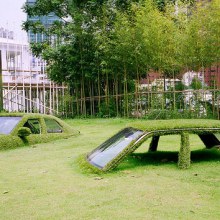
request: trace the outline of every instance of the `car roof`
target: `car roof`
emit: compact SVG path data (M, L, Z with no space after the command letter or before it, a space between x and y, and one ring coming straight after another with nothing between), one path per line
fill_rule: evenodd
M48 117L48 118L51 117L55 117L51 115L42 114L38 113L0 113L0 117L31 117L29 118L38 117L36 118L45 117L43 118Z
M206 119L174 119L172 120L144 120L133 122L128 124L129 127L131 127L145 131L149 131L166 130L185 129L185 130L198 129L205 129L203 130L212 129L219 129L220 127L220 120Z

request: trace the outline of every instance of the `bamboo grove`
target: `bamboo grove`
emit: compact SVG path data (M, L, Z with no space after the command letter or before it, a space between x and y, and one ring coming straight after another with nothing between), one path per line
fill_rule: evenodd
M101 0L85 1L63 0L38 0L34 6L24 5L23 10L30 16L41 16L53 12L61 19L46 27L39 22L33 23L27 21L23 23L23 28L27 31L31 30L37 33L41 33L47 36L44 41L31 44L32 51L37 56L42 56L48 63L48 75L54 82L65 83L69 86L69 93L64 97L65 101L62 107L66 113L70 112L74 116L131 116L132 112L146 112L153 109L167 109L166 99L172 100L169 110L185 109L184 102L180 101L182 94L177 87L173 87L172 91L166 91L158 93L152 89L140 90L140 82L143 77L147 79L149 71L159 72L164 78L175 79L187 71L202 71L206 68L219 63L220 59L220 0L202 1L173 0L167 1L135 0ZM217 98L218 92L214 86L215 96Z

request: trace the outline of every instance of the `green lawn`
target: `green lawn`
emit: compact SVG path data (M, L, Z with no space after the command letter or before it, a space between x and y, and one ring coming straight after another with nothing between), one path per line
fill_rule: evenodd
M180 140L178 136L166 136L162 137L158 150L164 151L153 154L146 154L148 147L145 142L134 154L129 157L113 172L99 176L97 174L85 173L78 166L76 159L82 154L88 152L126 125L131 120L119 119L100 119L80 120L65 120L70 124L82 132L79 136L44 144L7 151L0 151L0 220L21 219L60 219L105 220L112 219L119 220L124 219L128 220L175 219L204 219L209 220L220 219L220 150L202 150L204 147L201 141L195 136L191 136L191 147L193 151L191 168L187 170L179 170L176 163Z

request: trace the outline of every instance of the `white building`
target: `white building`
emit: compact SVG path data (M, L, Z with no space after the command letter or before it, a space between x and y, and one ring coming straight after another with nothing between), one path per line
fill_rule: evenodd
M28 43L18 42L13 37L13 32L8 31L0 27L0 47L2 62L2 70L3 92L3 101L4 109L10 112L14 111L29 112L52 113L59 113L60 109L60 97L63 97L66 87L58 85L52 82L47 78L46 69L46 65L44 61L33 56L30 52Z
M202 72L189 71L185 73L184 73L182 77L182 82L185 86L189 86L192 82L193 78L195 78L195 77L199 79L203 85L204 83L204 74L200 73Z
M155 88L154 87L158 89L160 91L165 91L163 90L167 91L174 88L176 84L180 82L180 80L178 79L170 79L166 78L166 79L161 78L159 79L155 79L151 84L151 88Z

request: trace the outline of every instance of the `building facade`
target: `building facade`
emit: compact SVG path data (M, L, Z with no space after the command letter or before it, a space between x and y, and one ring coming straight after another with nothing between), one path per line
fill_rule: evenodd
M7 34L0 35L0 46L2 69L3 95L3 104L4 110L11 112L15 111L28 112L33 112L46 113L57 114L61 111L60 106L62 106L61 101L65 91L66 87L61 85L58 85L48 79L46 72L46 63L42 59L34 57L31 53L29 49L29 44L18 41L12 38L13 34L12 32L2 28L0 30L4 30L5 33L11 33Z
M27 21L36 22L41 22L44 26L46 28L50 27L54 22L60 20L59 16L58 18L54 13L50 13L46 16L31 16L33 17L27 16ZM48 36L44 35L46 34L38 33L34 33L31 31L29 31L28 34L28 38L29 42L42 42L46 40L47 40ZM36 1L37 0L28 0L25 2L29 5L34 5Z
M220 89L220 64L218 64L216 65L205 69L204 76L205 83L211 88L216 89Z

